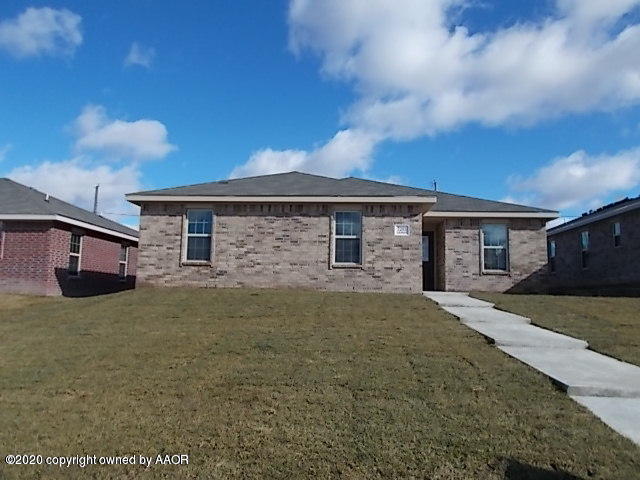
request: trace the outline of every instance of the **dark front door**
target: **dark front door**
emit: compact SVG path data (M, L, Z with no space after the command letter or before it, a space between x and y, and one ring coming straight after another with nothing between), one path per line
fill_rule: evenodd
M422 264L423 286L423 291L433 291L435 288L435 282L434 251L434 236L433 232L423 232L422 239Z

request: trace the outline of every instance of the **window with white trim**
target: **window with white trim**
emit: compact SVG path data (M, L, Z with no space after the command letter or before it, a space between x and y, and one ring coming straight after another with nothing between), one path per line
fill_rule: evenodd
M68 273L71 276L78 276L80 272L81 263L82 241L82 235L76 233L72 233L70 240L69 256Z
M334 213L334 264L359 265L362 263L361 239L362 241L362 213L358 211L340 211Z
M589 258L589 246L590 240L588 231L583 231L580 235L581 256L581 260L582 268L584 269L588 268Z
M0 221L0 259L1 261L4 257L5 236L5 234L4 225L2 221Z
M620 222L615 222L613 225L613 233L614 247L619 247L621 244L621 226Z
M482 267L484 272L504 272L508 271L508 228L506 224L483 224L481 228L482 246Z
M556 269L556 244L555 240L550 240L548 246L549 268L551 273L554 273Z
M119 277L121 280L125 280L127 276L128 263L129 251L129 247L125 245L120 245L119 264Z
M213 211L204 209L188 209L187 214L186 245L184 259L188 262L210 262L212 254Z

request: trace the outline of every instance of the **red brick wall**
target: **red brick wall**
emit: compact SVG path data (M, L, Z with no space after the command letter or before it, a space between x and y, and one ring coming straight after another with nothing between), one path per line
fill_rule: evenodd
M0 235L2 258L0 258L0 292L35 294L43 295L50 294L51 281L51 269L49 265L49 233L52 226L52 222L38 222L4 221Z
M123 283L118 277L120 246L124 240L88 230L77 229L66 224L46 222L24 222L4 221L5 235L3 257L0 261L0 292L7 292L54 295L59 294L74 296L107 293L133 287L135 282L137 255L137 245L130 242L127 281ZM67 270L69 258L69 245L72 231L77 231L83 235L82 241L81 272L78 278L69 277Z

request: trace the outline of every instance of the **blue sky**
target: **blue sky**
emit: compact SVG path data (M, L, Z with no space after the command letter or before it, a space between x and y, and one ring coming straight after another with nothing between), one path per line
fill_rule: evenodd
M90 207L95 183L101 183L101 212L129 224L136 224L135 209L122 200L125 192L295 169L334 176L352 175L430 188L433 179L443 191L560 209L568 218L601 203L640 193L640 55L640 34L637 30L639 0L608 0L566 0L518 2L439 0L373 0L192 2L129 1L97 2L71 1L28 2L6 0L0 4L0 173L85 207Z

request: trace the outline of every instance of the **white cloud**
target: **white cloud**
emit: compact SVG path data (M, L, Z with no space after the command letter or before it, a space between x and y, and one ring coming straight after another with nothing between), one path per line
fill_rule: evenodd
M45 54L52 55L72 55L81 43L83 38L80 28L82 17L66 9L55 9L44 7L42 8L28 8L15 18L0 21L0 48L17 57L25 57Z
M464 24L465 10L475 5L467 0L290 0L289 13L290 48L296 55L308 50L321 57L323 75L352 84L358 97L343 115L343 131L363 132L376 140L409 140L426 135L433 135L471 123L489 126L527 126L543 120L570 114L610 110L640 103L640 24L631 23L635 17L626 15L640 5L640 0L556 0L548 17L533 21L527 20L485 31L470 32ZM248 162L261 172L297 164L316 171L335 170L323 164L328 158L304 151L280 151L266 150L254 155ZM353 170L354 166L346 163L341 171ZM371 159L363 159L356 164L370 165Z
M566 157L557 158L539 169L532 175L525 178L514 176L509 179L510 188L521 202L556 209L566 209L574 207L591 208L601 205L602 198L614 193L637 187L640 183L640 147L610 155L605 154L592 156L583 151L577 151ZM511 197L505 200L518 202L515 198Z
M134 160L153 159L163 158L171 152L177 149L175 145L170 144L167 138L168 134L165 125L156 120L143 119L131 122L117 119L109 119L103 106L95 105L87 105L75 121L75 132L78 138L75 143L76 150L80 152L87 151L99 152L119 158L126 158Z
M6 144L1 147L0 148L0 162L2 162L5 158L8 152L11 150L12 146L11 144Z
M153 61L156 53L154 48L150 47L146 47L136 42L133 42L130 48L129 52L124 61L124 65L127 66L138 65L146 68L150 68Z
M355 169L363 171L369 167L372 152L377 142L377 138L367 133L356 130L341 130L332 139L325 144L311 151L301 150L273 150L269 148L255 152L245 164L235 168L231 174L232 178L256 175L277 173L295 170L335 177L340 177Z
M395 0L329 0L321 2L306 0L292 0L289 15L291 48L297 53L307 48L321 55L324 73L354 82L361 97L344 117L348 125L371 130L395 139L408 139L427 134L433 134L471 122L492 126L526 124L566 114L606 110L639 103L640 99L640 59L635 52L640 51L640 24L625 25L618 33L611 33L611 25L640 4L640 0L557 0L554 14L537 22L523 22L486 32L470 33L464 25L453 25L462 16L456 14L456 8L469 6L464 0Z
M121 168L115 168L105 165L93 165L84 158L76 158L70 160L55 162L46 161L37 165L32 165L18 167L8 172L6 176L20 183L30 186L68 202L92 211L94 196L94 188L96 184L100 184L98 211L108 217L119 222L126 221L130 224L134 224L138 208L130 204L124 198L125 193L142 190L140 180L141 174L137 165L128 165ZM127 213L133 216L114 215Z

